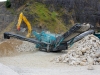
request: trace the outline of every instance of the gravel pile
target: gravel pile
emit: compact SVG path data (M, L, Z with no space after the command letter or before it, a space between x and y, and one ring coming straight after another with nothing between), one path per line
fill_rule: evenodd
M25 41L23 41L15 39L8 39L2 42L0 42L0 56L12 56L18 54L18 52L25 52L32 51L36 51L35 45L36 44Z
M67 54L65 54L56 58L53 59L53 61L55 61L59 63L59 62L63 62L68 64L71 65L79 65L83 66L88 65L100 65L100 42L99 38L95 37L97 36L91 35L89 35L85 37L81 40L75 43L74 44L68 51Z
M18 46L17 45L15 49L19 52L23 52L34 51L36 50L35 45L34 43L26 42L28 41L23 41L21 45Z
M10 56L18 54L17 53L17 51L15 49L16 46L20 46L22 43L22 41L15 39L6 39L5 41L1 42L0 43L0 56Z

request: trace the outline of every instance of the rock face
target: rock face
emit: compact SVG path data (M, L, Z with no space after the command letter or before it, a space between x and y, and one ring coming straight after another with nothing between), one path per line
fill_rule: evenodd
M45 3L45 4L52 9L50 10L54 10L51 8L55 8L55 10L59 10L58 11L62 9L63 9L62 12L66 13L62 16L65 22L66 23L70 22L68 21L72 19L74 22L78 22L83 23L83 22L90 23L94 25L100 25L100 0L35 0L37 1Z
M0 3L0 32L5 28L12 22L13 22L13 21L15 17L12 13L11 11L10 13L9 9L8 11L5 5L5 3Z
M18 8L25 3L26 0L10 0L11 2L11 6L15 8Z
M19 16L14 15L17 13L16 10L17 9L26 3L26 7L28 3L29 4L31 5L33 1L34 2L39 2L44 4L48 7L50 11L56 11L60 13L60 14L56 16L61 18L60 19L62 18L62 21L67 25L73 25L73 24L78 22L79 23L85 23L83 22L93 24L95 26L100 26L100 0L10 0L11 2L11 8L12 8L11 10L7 9L6 10L5 3L0 3L0 31L1 31L11 23L11 22L14 22L14 24L13 25L15 24L16 26L17 21L15 21L15 22L13 21L18 19L14 19ZM29 15L29 13L28 12L27 15L25 14L30 21L35 18L33 17L37 15L31 14L33 15ZM29 7L26 11L30 10Z
M2 2L0 3L0 34L2 34L2 32L6 30L9 31L10 30L11 31L11 29L13 29L14 26L16 28L16 24L17 24L17 14L16 13L18 12L15 10L17 9L26 3L24 4L26 0L10 0L11 3L11 8L7 9L5 4L6 4L6 2ZM3 38L0 36L0 38ZM7 30L8 29L8 30Z

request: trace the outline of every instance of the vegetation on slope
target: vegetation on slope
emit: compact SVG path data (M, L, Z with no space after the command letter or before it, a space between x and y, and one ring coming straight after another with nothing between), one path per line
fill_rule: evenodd
M59 13L55 11L52 11L52 12L48 10L48 9L44 4L32 1L34 2L30 4L26 7L25 8L23 11L25 15L29 20L31 22L32 26L42 27L43 29L47 28L49 31L57 33L65 32L66 31L66 27L63 22L59 15Z

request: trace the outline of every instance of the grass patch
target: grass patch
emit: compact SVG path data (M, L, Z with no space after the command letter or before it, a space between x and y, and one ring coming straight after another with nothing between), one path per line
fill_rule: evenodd
M58 17L59 15L59 13L55 11L51 12L49 11L47 7L43 4L42 3L34 2L32 5L28 6L29 11L27 12L28 11L24 11L25 14L32 15L34 16L34 18L31 22L33 26L36 25L43 26L41 27L46 27L49 31L58 33L61 32L65 32L66 30L66 28L64 24L60 18Z

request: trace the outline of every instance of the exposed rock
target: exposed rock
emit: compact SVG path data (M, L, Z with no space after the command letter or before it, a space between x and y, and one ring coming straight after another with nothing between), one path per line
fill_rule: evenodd
M96 51L95 55L96 57L100 57L100 50L98 51Z
M14 8L18 8L23 5L24 5L27 0L10 0L11 2L11 7Z
M48 7L55 8L55 10L60 10L60 8L65 9L60 12L64 12L65 13L64 16L62 16L66 24L67 23L68 24L70 19L74 20L74 22L78 22L85 23L83 22L92 23L94 25L98 24L99 26L100 24L100 1L98 0L35 0L43 3L45 3Z

